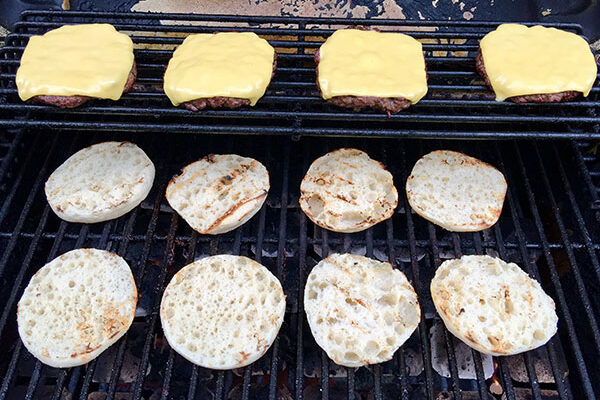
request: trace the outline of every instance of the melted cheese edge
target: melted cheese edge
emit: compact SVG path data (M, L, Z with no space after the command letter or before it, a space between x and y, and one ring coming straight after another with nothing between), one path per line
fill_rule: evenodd
M497 101L502 101L509 97L526 95L556 93L566 91L580 91L587 97L596 79L597 65L588 43L581 37L575 34L553 28L538 26L528 27L517 24L503 24L483 38L480 43L485 69L495 93Z
M249 99L252 107L264 94L272 76L275 52L273 47L265 40L250 32L237 33L233 32L211 34L197 34L188 36L184 41L175 51L168 65L164 78L164 91L175 106L185 102L201 98L222 97Z
M407 35L399 33L384 33L351 29L342 29L333 33L320 48L320 60L318 66L318 80L323 99L328 99L338 96L366 96L387 98L394 97L403 97L416 104L427 92L427 83L424 57L421 43Z
M69 96L77 95L118 100L121 96L134 62L133 43L128 35L117 32L111 24L84 24L80 25L66 25L48 32L41 36L32 36L25 49L16 76L16 82L20 99L25 100L38 95Z

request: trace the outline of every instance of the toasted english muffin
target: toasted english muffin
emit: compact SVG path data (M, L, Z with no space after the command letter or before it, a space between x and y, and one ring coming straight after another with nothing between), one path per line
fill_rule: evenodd
M398 202L398 194L393 182L393 177L381 163L370 158L365 152L355 149L342 148L331 152L319 158L312 163L301 183L300 208L316 224L331 231L351 233L361 231L391 217Z
M420 321L420 310L416 294L404 274L389 264L365 257L349 254L332 254L314 267L308 277L304 294L304 305L308 321L315 340L334 362L340 365L355 367L383 362L392 358L394 353L411 335Z
M50 366L64 368L85 364L98 356L125 334L133 320L137 302L137 289L129 266L123 258L107 251L95 249L77 249L66 253L54 259L39 270L32 278L18 303L17 315L18 331L25 346L37 359Z
M180 175L173 178L166 189L166 198L173 209L195 230L203 234L218 234L228 232L240 226L246 222L260 210L267 196L270 187L268 171L261 163L254 159L231 154L223 155L212 154L185 167Z
M411 207L417 214L449 231L462 232L478 231L489 228L495 224L500 216L507 188L506 182L502 173L492 166L477 159L458 152L446 150L439 150L429 153L418 160L406 182L406 191L408 200Z
M488 256L472 255L442 262L430 284L432 298L436 309L449 331L469 346L483 353L493 355L510 355L528 351L543 345L556 333L558 319L553 301L543 290L538 282L532 279L514 263L507 263L500 259Z
M51 174L45 185L45 192L48 202L52 209L60 218L70 222L93 223L115 219L127 213L141 203L149 193L156 173L153 163L139 147L129 142L102 142L83 149L72 155Z
M245 366L259 359L268 349L275 339L283 321L285 310L285 298L280 282L262 265L246 257L229 255L219 255L204 258L186 266L176 273L166 288L161 302L160 315L165 336L173 349L192 363L208 368L217 369L231 369Z

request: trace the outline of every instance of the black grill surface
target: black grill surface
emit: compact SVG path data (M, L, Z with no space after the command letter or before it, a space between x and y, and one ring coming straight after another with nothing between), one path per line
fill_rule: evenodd
M365 136L515 138L582 138L600 137L600 87L596 84L589 97L562 104L514 104L510 102L495 102L492 94L474 70L479 38L497 26L498 22L377 20L226 16L38 11L24 12L0 53L0 127L46 127L64 129L122 131L168 131L248 134ZM109 22L133 38L139 75L134 89L117 102L97 100L74 110L60 110L51 106L23 104L17 97L14 76L24 47L30 35L42 33L67 23L85 23ZM380 112L354 112L326 104L320 97L315 84L313 52L334 29L350 25L376 26L385 31L402 30L423 42L429 77L429 93L417 105L390 117ZM162 77L173 50L188 34L215 31L253 31L269 40L279 53L278 68L268 91L256 106L233 110L209 110L196 113L172 106L162 91ZM574 24L545 24L582 34L581 26Z
M6 132L0 136L0 280L0 399L215 399L315 399L378 399L389 398L416 399L596 399L600 392L598 377L600 354L600 332L597 325L600 280L598 215L598 187L600 168L594 145L564 141L529 142L497 141L420 141L404 139L303 138L296 142L287 137L219 136L212 135L55 132L37 129L33 132ZM217 253L243 254L258 260L281 279L288 300L284 324L272 348L258 362L239 370L219 372L193 366L170 349L162 334L157 312L163 289L175 272L196 258ZM79 247L103 248L121 254L131 265L140 294L137 315L128 334L87 366L61 370L42 365L25 350L16 331L16 304L31 276L47 261L64 252ZM408 276L418 293L423 317L416 332L388 363L356 369L335 366L317 346L306 323L302 302L304 281L311 268L328 253L349 251L389 261ZM463 254L490 254L518 264L540 282L556 303L559 320L559 333L543 348L517 356L488 358L463 347L443 327L430 299L429 284L437 266L444 260ZM155 162L158 174L149 197L130 213L114 221L90 225L66 223L55 217L46 202L42 187L49 174L74 151L103 140L130 140L140 145ZM456 149L490 162L505 173L510 188L499 224L481 233L450 233L432 225L408 210L403 185L414 162L426 152L439 148ZM354 146L384 162L393 174L401 196L393 218L359 234L329 233L313 225L298 208L299 183L312 159L341 146ZM228 234L213 236L198 235L168 207L164 195L166 183L181 167L208 154L231 152L251 156L263 162L270 172L272 189L262 210L244 226Z

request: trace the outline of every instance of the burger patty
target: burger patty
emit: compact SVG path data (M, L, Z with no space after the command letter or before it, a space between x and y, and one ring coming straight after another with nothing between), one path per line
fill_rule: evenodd
M228 97L216 96L218 97L202 98L196 99L185 102L181 104L188 110L196 112L208 108L214 109L221 108L230 108L232 109L250 105L250 100L243 98ZM271 78L272 79L275 74L277 65L277 53L274 53L273 68Z
M38 95L31 98L31 102L53 105L62 108L75 108L85 103L94 97L77 95L71 96ZM137 69L135 61L134 61L123 90L123 93L128 92L132 87L137 77Z
M326 100L329 103L337 106L354 109L353 111L358 112L366 108L370 108L393 114L397 113L407 108L412 104L410 100L402 97L394 97L388 98L365 96L336 96ZM314 60L316 65L316 82L317 86L321 91L318 78L318 67L320 60L320 51L317 49L314 56ZM360 27L356 29L361 29Z
M507 99L517 103L528 103L532 102L539 103L553 103L570 101L580 95L582 92L574 91L563 91L563 92L544 94L538 94L519 96L510 97ZM476 67L477 71L484 79L487 86L493 90L491 83L485 69L481 49L479 49L476 59Z
M248 99L228 97L213 97L209 98L202 98L193 100L183 103L184 107L189 110L194 112L202 110L208 107L214 109L223 107L228 108L238 108L244 106L250 105L250 100Z

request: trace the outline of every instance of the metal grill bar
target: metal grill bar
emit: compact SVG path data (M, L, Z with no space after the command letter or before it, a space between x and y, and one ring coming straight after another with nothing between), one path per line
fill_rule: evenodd
M511 211L511 215L518 239L520 245L519 248L521 256L521 261L526 271L535 279L539 280L540 278L539 273L535 264L529 261L530 259L527 250L524 245L525 241L525 236L521 227L521 223L519 220L519 214L517 211L516 201L514 200L515 192L512 188L507 191L508 203ZM537 376L532 358L529 353L525 353L523 356L529 382L530 383L533 397L537 399L541 399L541 393ZM500 150L496 145L496 153L498 158L499 166L502 171L505 171L505 164L501 155ZM556 372L559 368L554 361L557 358L551 358L551 365L556 380ZM552 342L547 347L552 348Z
M420 268L417 256L417 252L415 228L412 216L412 212L408 211L410 207L406 196L402 195L405 212L407 225L411 268L411 272L413 279L412 284L419 299L423 299L424 295L422 282L420 278ZM420 303L421 313L422 318L419 323L419 328L418 328L424 367L426 387L426 394L428 399L434 399L433 382L433 374L431 356L431 347L426 327L424 305ZM403 183L408 177L408 170L405 162L406 158L405 145L400 145L400 171Z
M481 243L484 249L492 249L498 246L496 240L487 240ZM441 239L438 243L438 248L443 249L453 248L453 244ZM395 246L408 247L408 241L394 238L392 242ZM466 238L461 238L461 245L464 247L471 247L475 246L475 242ZM564 243L549 242L549 249L565 249ZM572 249L583 249L587 248L587 244L580 242L571 242ZM144 242L145 236L141 234L132 234L131 240L137 242ZM429 241L419 239L416 242L416 247L421 248L429 247ZM18 232L19 238L33 238L35 234L34 232ZM525 244L528 249L533 250L542 248L541 244L529 242ZM41 239L53 239L58 235L54 232L44 232ZM109 239L118 241L123 239L123 235L119 233L110 233ZM308 238L307 243L313 245L318 245L322 243L322 240L318 238ZM512 249L518 248L518 243L509 241L504 243L507 249ZM187 241L191 237L188 235L176 235L175 241ZM0 232L0 239L12 238L12 234L8 232ZM297 238L286 238L287 245L294 245L298 243ZM151 239L156 242L166 241L166 236L155 236ZM378 239L373 241L375 246L380 246L385 245L385 240ZM64 238L71 239L77 239L77 234L71 233L67 233ZM600 250L600 244L592 243L589 248L596 250ZM88 238L96 240L101 236L92 232ZM277 243L277 240L273 238L265 238L265 243ZM337 238L331 240L331 244L338 245L343 242ZM253 241L247 237L242 239L242 243L247 244ZM364 244L364 240L358 238L352 242L359 244ZM198 238L199 243L203 243L208 242L208 238ZM226 240L226 242L231 242L231 240Z
M548 268L556 291L560 306L564 311L565 317L563 320L567 325L570 336L570 341L574 350L576 359L583 361L583 355L573 326L573 322L569 310L556 270L553 259L548 248L544 248L544 252L549 268ZM542 243L546 242L544 230L543 226L531 187L518 146L515 144L519 163L532 213L539 233L542 239ZM583 362L578 365L585 391L586 396L591 399L596 399L585 364ZM534 271L534 276L539 279L539 272ZM587 297L584 292L582 296Z
M279 222L279 231L277 255L277 270L275 276L282 282L283 276L285 260L287 229L287 212L288 202L289 180L290 150L289 143L286 143L283 152L283 164L281 190ZM279 354L279 337L277 337L273 345L269 385L269 398L277 398L277 385Z
M178 218L176 214L173 214L171 220L167 242L161 263L161 272L154 293L154 304L152 313L149 319L147 332L143 350L142 361L134 386L133 394L135 399L142 399L142 388L145 372L147 368L151 343L157 322L160 303L160 293L163 289L166 276L167 266L169 259L169 252L173 247L174 239L174 235L177 228ZM164 186L161 192L164 193Z
M534 149L540 168L543 172L542 176L544 185L546 189L548 197L552 206L554 216L560 232L561 239L566 245L565 250L572 268L574 278L575 278L580 299L584 307L585 313L589 323L596 347L596 351L600 354L600 333L596 319L592 311L592 307L589 296L585 287L578 263L576 260L573 250L569 245L570 241L566 229L564 222L560 215L560 210L557 204L549 182L547 173L540 154L538 146L535 146ZM590 258L596 274L598 277L598 260L595 253L590 252ZM561 170L561 178L564 178L564 170ZM570 189L566 184L567 195ZM558 274L555 272L554 275L558 280ZM554 153L557 149L553 146ZM550 271L555 271L554 267ZM560 163L560 159L556 159ZM565 180L563 183L567 183ZM572 196L572 192L569 194Z
M218 16L129 13L112 15L96 13L27 12L16 26L16 33L7 37L7 46L0 50L0 110L0 126L8 128L40 128L105 131L170 131L200 133L272 134L297 136L350 136L520 138L596 138L600 136L599 98L600 88L596 84L588 98L565 104L517 104L493 101L494 97L475 72L474 61L479 39L498 24L466 21L427 21L289 18ZM47 106L22 103L15 92L14 76L27 38L67 23L100 22L112 22L117 28L132 34L138 68L138 80L133 90L117 102L96 101L77 109L65 111ZM429 94L423 100L406 111L390 117L378 112L353 113L327 104L321 99L316 87L312 53L334 29L350 25L378 26L384 30L402 30L423 41L429 76ZM182 42L184 34L217 31L253 31L267 38L279 51L279 67L267 92L256 107L233 110L207 110L197 113L173 107L162 91L162 76L173 47ZM573 24L546 24L580 33L582 28ZM159 21L193 22L197 25L161 24Z
M508 190L507 193L508 203L510 204L511 214L515 223L515 226L519 242L519 248L521 251L521 257L522 263L526 265L525 267L530 274L531 268L529 262L529 258L523 245L524 243L523 236L521 233L520 224L517 219L517 208L515 205L514 194L512 190ZM523 355L528 381L531 387L532 395L536 400L542 398L537 375L532 357L528 352ZM504 161L498 148L496 148L499 165L502 171L504 168ZM533 275L538 279L539 279L539 275ZM555 369L556 365L551 366Z

